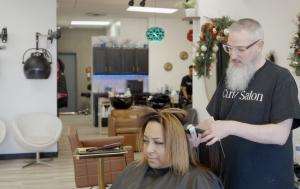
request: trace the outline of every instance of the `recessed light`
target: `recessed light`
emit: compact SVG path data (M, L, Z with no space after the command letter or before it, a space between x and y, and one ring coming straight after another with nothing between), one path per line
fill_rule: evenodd
M110 22L108 21L71 21L71 25L83 25L98 26L106 26L110 24Z
M177 9L166 8L150 7L143 7L133 6L129 6L127 9L127 11L140 12L155 13L159 13L170 14L174 13L179 10Z

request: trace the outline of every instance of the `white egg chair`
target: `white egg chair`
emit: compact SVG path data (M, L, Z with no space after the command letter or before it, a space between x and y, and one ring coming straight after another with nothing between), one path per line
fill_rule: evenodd
M45 150L57 143L61 135L62 131L62 124L61 120L54 115L47 113L36 112L34 113L27 113L17 116L13 122L13 129L15 137L19 144L28 150L36 152L36 156L35 160L23 166L23 168L35 164L42 164L50 166L49 164L44 161L40 160L40 152Z
M4 141L6 134L6 127L5 123L1 120L0 121L0 144Z

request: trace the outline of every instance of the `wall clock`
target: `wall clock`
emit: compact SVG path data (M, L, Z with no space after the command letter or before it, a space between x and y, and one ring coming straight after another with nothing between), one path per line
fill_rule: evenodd
M164 38L165 34L165 30L164 32L163 28L157 27L152 27L148 28L146 32L146 36L149 41L160 41Z

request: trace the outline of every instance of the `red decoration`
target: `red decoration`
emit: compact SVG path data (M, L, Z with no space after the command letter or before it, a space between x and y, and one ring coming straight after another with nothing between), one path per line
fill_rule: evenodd
M300 58L300 48L297 52L297 54Z
M190 29L187 34L187 40L191 42L193 41L193 31L194 30Z
M203 42L205 41L205 35L201 35L200 37L200 41Z
M215 39L217 38L215 37L219 34L216 32L212 32L212 38Z

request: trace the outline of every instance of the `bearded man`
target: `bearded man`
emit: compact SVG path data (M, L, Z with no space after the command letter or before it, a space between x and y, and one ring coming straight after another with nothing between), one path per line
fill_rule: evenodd
M229 31L228 42L223 46L225 51L230 54L230 59L229 66L223 79L219 84L212 98L207 107L207 111L215 120L202 122L198 127L207 129L197 140L196 145L204 141L207 145L211 145L221 140L225 156L223 164L222 175L225 189L294 189L293 158L292 135L291 130L299 126L300 110L297 85L289 71L265 59L262 53L264 42L264 37L263 30L259 22L252 19L247 18L239 20L231 25Z

